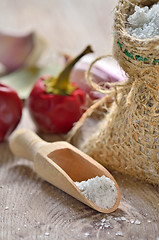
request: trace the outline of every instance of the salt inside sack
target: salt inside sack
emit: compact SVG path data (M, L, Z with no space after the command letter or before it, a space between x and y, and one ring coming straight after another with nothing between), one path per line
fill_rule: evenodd
M129 35L139 39L152 38L155 36L159 35L159 3L156 3L158 4L154 4L150 9L148 6L143 7L135 6L135 10L133 14L129 16L127 20L128 22L128 26L126 29Z

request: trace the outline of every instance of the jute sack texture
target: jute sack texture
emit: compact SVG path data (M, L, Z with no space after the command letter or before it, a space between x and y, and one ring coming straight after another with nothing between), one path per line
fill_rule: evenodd
M115 10L114 23L114 42L113 53L114 57L129 76L128 81L121 87L116 86L116 98L108 114L106 114L105 119L97 130L82 147L83 151L90 155L102 164L111 170L116 170L123 173L126 173L133 177L152 183L159 184L159 36L149 39L137 39L131 36L126 32L127 20L128 16L134 12L135 5L144 6L150 6L159 1L154 1L134 0L128 1L120 0Z

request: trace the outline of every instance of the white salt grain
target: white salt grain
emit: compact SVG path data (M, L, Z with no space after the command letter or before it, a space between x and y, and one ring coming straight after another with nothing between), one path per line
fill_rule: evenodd
M88 181L76 182L75 183L80 190L81 190L82 194L91 201L97 206L103 209L109 209L113 207L116 201L117 197L117 191L114 182L110 179L103 175L102 177L95 176L97 177L86 180Z
M106 219L104 217L101 221L102 223L106 221Z
M48 231L47 233L46 231L45 236L49 236L50 235Z
M86 232L84 235L86 237L90 235L91 234Z
M125 217L121 217L122 222L123 221L126 221L126 218Z
M149 223L153 222L152 221L148 219L147 222Z
M135 220L134 219L130 219L130 223L134 224L135 222Z
M132 36L141 39L148 38L152 38L155 36L159 35L159 3L158 3L156 4L155 4L150 8L146 6L142 8L138 7L140 6L135 6L135 10L133 14L129 16L127 20L128 22L129 27L127 27L127 32Z
M136 219L135 224L140 225L141 223L138 219L137 221Z
M116 236L123 236L123 233L120 231L119 230L116 234Z

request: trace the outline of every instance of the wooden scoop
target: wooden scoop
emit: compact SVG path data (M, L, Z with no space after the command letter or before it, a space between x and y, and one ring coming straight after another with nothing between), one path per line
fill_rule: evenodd
M33 132L29 130L18 130L12 134L10 141L10 147L12 151L16 156L28 159L34 162L34 167L37 174L45 180L67 193L90 207L100 212L109 213L115 211L119 205L121 196L119 188L115 180L112 176L104 167L87 155L76 148L70 144L64 141L60 141L51 143L44 141L38 136ZM114 183L118 193L116 201L114 205L111 209L102 209L97 206L83 195L80 190L75 184L74 182L77 181L79 182L88 180L89 178L93 178L97 176L102 177L100 176L104 175L112 180Z

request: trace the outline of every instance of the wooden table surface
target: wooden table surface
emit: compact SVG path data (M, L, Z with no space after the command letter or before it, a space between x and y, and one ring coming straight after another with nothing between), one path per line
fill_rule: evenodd
M9 149L8 142L0 144L0 240L19 240L23 239L28 240L44 239L53 240L81 240L88 239L93 240L98 239L103 240L107 239L114 240L112 239L159 240L159 187L137 181L117 173L113 173L120 187L122 195L121 203L119 207L114 213L108 214L99 213L93 210L51 185L41 179L35 174L32 163L24 159L19 159L13 156ZM75 55L81 51L87 44L91 44L98 55L111 53L113 37L112 31L113 15L113 10L117 0L44 0L0 0L0 30L16 32L23 32L31 30L35 30L44 36L47 40L52 54L62 51L71 53ZM29 115L27 109L24 108L23 116L18 128L36 129ZM49 140L63 139L60 136L44 136Z

